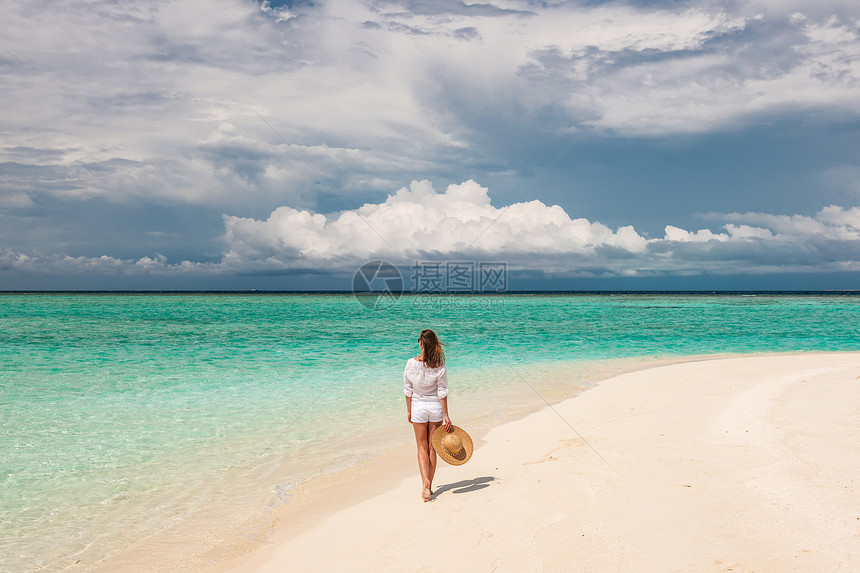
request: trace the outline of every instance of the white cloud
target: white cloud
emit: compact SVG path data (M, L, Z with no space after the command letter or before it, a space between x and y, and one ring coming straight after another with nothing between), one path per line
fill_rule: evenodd
M746 225L735 225L730 223L725 225L725 227L729 235L733 239L770 239L775 235L768 229L758 227L754 227Z
M151 273L158 274L183 274L191 272L200 274L221 272L221 265L210 265L185 261L171 265L163 255L155 254L151 257L147 256L136 259L125 259L104 255L93 257L75 256L59 253L34 253L28 254L10 249L1 248L0 253L0 270L20 272L38 275L66 275L71 276L84 274L93 275L139 275Z
M0 152L11 158L15 149L45 150L26 162L47 169L15 184L19 190L79 199L141 197L234 207L237 187L252 190L247 199L264 206L315 179L258 117L259 112L289 141L313 151L316 170L337 177L339 190L379 192L372 181L403 181L403 174L445 170L452 158L465 164L482 154L472 140L470 113L456 102L479 101L499 123L533 117L532 130L571 130L592 124L599 131L638 136L721 130L775 114L808 109L860 116L860 10L845 2L782 10L771 1L730 8L720 3L692 3L684 7L562 4L540 7L526 1L505 2L506 11L487 5L442 6L419 14L406 4L331 0L281 11L238 0L133 4L88 0L61 8L50 2L4 2L0 49L4 56L4 88L0 93ZM562 111L547 121L539 118L546 107ZM70 183L66 186L44 184L51 176Z
M417 258L432 256L494 256L502 253L516 257L537 253L543 255L568 254L591 255L599 247L610 246L636 253L643 251L648 242L631 227L623 227L615 231L599 223L591 223L584 219L572 219L558 205L548 206L539 201L516 203L500 210L491 205L487 189L472 181L450 186L442 193L437 193L428 181L420 181L398 191L381 204L366 204L355 210L328 216L281 206L264 221L225 215L225 239L229 249L225 260L264 259L286 265L320 265L382 257L400 264L407 264Z
M38 255L0 249L0 268L37 273L168 274L238 274L314 268L326 272L351 270L368 260L381 259L406 267L416 261L506 261L510 269L535 269L552 273L639 276L659 274L809 272L860 269L860 207L827 206L813 216L754 213L711 214L708 218L719 223L720 230L702 229L693 232L667 224L663 238L646 238L629 225L613 229L601 223L569 216L562 207L531 200L498 208L493 206L487 189L470 180L437 192L428 181L416 181L388 196L387 200L328 215L285 206L275 209L266 220L224 215L224 253L219 263L170 262L160 254L127 261L113 257L74 257L62 254Z
M860 265L860 208L826 207L814 216L789 216L758 213L711 215L710 219L721 219L722 233L703 228L693 232L667 224L664 238L649 239L637 233L631 225L614 230L601 223L571 217L559 206L532 201L496 208L491 203L487 189L472 181L449 186L445 192L436 192L428 181L419 181L390 195L384 202L330 215L284 207L277 208L266 221L225 215L226 266L238 269L244 266L286 268L353 266L369 259L385 259L397 264L407 264L420 259L506 259L513 268L535 268L569 272L593 267L612 273L712 270L714 262L726 272L770 272L778 268L815 270L832 269L835 265Z
M772 230L776 235L797 236L820 236L828 238L844 238L844 233L850 229L850 222L856 208L847 210L841 207L831 206L825 208L814 217L795 215L790 216L759 213L733 213L721 216L732 223L741 223L740 227L751 229L748 225L756 225ZM839 221L845 221L847 224L835 224ZM739 228L733 224L732 228Z
M695 232L691 232L668 224L665 229L665 235L664 240L672 242L694 242L727 241L730 235L724 234L716 234L708 229L701 229Z

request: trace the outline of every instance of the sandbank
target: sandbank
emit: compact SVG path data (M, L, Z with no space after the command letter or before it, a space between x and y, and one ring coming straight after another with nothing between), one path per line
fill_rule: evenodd
M273 520L273 532L266 546L233 560L223 556L207 570L245 572L322 571L596 571L860 571L860 353L818 353L705 359L650 368L613 377L571 399L475 436L475 455L465 466L438 465L433 502L422 503L413 449L403 448L381 455L360 472L338 477L294 503Z

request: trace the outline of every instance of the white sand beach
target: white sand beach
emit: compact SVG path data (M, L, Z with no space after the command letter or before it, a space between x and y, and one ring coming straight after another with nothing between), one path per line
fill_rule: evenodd
M458 572L495 571L860 571L860 353L826 353L705 359L645 369L612 378L574 398L477 436L473 460L459 468L439 463L433 502L422 503L412 449L403 449L381 456L372 467L335 477L284 510L274 523L270 543L254 552L216 565L212 570L263 572L304 571L387 571Z

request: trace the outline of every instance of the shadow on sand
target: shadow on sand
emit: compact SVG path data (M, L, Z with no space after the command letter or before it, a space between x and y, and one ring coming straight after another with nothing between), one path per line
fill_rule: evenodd
M431 498L433 500L443 493L450 491L451 493L456 494L468 493L489 487L489 482L495 481L495 477L481 477L468 480L464 480L457 482L440 486L435 490Z

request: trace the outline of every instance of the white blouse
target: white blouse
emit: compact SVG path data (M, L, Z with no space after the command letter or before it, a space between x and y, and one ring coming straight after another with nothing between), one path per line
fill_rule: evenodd
M416 401L439 401L448 395L448 383L446 369L444 365L434 368L427 368L424 363L411 357L407 362L404 372L404 394Z

